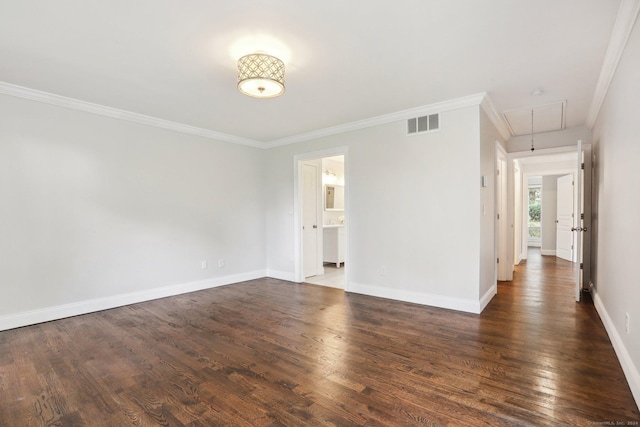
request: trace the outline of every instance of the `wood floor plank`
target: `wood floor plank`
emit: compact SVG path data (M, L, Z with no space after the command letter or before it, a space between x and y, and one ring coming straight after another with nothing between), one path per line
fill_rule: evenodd
M632 423L640 421L640 414L607 335L592 303L573 301L573 264L531 251L529 260L517 268L514 282L500 282L498 294L480 316L343 292L332 288L267 279L261 279L12 330L0 332L0 426L284 426L318 425L337 426L457 425L498 426L594 425L609 422Z

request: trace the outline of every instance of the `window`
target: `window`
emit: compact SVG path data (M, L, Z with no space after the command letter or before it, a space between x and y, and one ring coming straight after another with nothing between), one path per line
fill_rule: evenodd
M528 224L529 246L540 246L541 242L541 185L529 185L528 189L529 191L529 217Z

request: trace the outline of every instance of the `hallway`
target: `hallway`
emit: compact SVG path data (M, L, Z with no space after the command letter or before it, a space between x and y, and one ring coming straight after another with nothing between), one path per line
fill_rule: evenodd
M573 413L578 417L580 413L589 414L576 424L587 422L594 424L608 421L619 422L637 422L640 418L637 407L604 327L588 294L583 294L583 301L578 304L575 300L574 263L551 256L541 256L539 248L529 248L529 258L516 267L513 282L499 282L497 294L481 316L487 328L494 328L498 319L508 319L508 327L501 332L501 338L508 338L510 345L501 353L501 358L522 364L532 393L542 398L538 403L537 411L544 407L552 418L560 417L560 412Z

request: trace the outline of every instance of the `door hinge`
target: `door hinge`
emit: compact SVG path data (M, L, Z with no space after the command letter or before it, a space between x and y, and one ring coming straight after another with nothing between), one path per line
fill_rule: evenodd
M497 258L497 263L499 263L499 258Z
M497 217L498 221L500 219L500 215L498 212Z
M584 269L584 264L582 263L580 263L580 268L581 270Z
M574 249L574 245L571 245L571 249L573 250Z
M501 170L497 169L497 173L495 174L500 175L500 171Z
M584 219L584 213L581 213L581 217L580 217L583 221Z
M583 163L585 162L581 163L581 169L584 170L585 168L585 163Z

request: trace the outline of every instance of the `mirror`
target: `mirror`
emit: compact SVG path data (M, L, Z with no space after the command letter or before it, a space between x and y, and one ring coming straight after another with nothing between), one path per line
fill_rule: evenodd
M325 210L344 210L344 187L340 185L325 185L324 200L325 198Z

